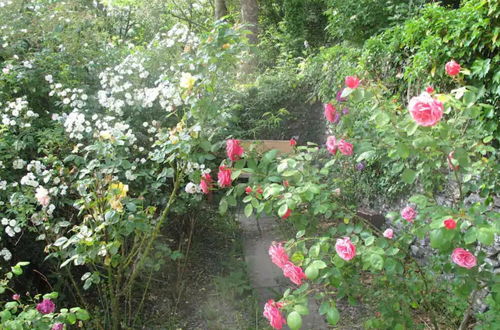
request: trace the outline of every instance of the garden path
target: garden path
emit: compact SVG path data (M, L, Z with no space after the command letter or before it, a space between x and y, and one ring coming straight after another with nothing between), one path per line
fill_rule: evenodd
M255 216L247 217L243 214L243 210L240 210L236 215L243 233L243 244L245 260L248 266L248 273L251 283L257 294L259 301L259 305L263 308L265 303L268 299L279 298L286 289L292 285L289 280L284 277L281 270L271 262L268 254L268 250L273 241L279 241L283 239L276 222L274 218L270 216L265 216L259 219L259 221L262 233L259 233ZM309 315L303 317L303 325L302 329L313 330L329 329L323 317L318 314L318 306L316 301L309 299Z

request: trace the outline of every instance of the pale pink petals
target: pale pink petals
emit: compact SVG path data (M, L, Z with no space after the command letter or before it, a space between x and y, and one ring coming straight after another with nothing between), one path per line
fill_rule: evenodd
M409 110L410 114L417 124L421 126L434 126L439 122L442 117L443 113L443 107L442 103L437 100L432 98L430 94L426 92L424 92L420 95L412 98L409 103Z
M461 69L461 66L456 61L452 60L448 62L447 62L445 66L445 70L447 74L451 76L455 76L459 74Z
M353 89L357 88L359 85L360 80L355 76L347 76L345 79L345 85L350 88Z
M300 286L302 284L302 280L306 278L306 277L301 267L295 266L292 262L288 262L282 268L284 276L288 278L295 284Z
M342 139L338 142L338 150L343 154L347 156L349 156L353 154L353 145Z
M475 256L468 251L462 248L457 248L453 250L451 257L452 261L459 266L462 267L469 269L475 267L477 263L477 260Z
M268 253L271 258L271 260L274 264L280 268L283 268L285 264L289 262L289 258L285 249L282 245L281 243L276 243L272 242L274 243L269 247Z
M383 235L385 238L392 239L394 235L393 229L389 228L387 229L383 232Z
M200 187L201 191L205 194L209 194L211 189L212 189L212 183L213 181L209 173L203 173L201 177Z
M286 321L282 314L280 310L282 308L283 304L284 303L278 303L271 299L272 300L268 300L264 307L264 309L263 316L268 320L270 324L273 329L282 329L283 325L286 324Z
M401 215L403 218L409 222L413 222L417 214L415 210L412 207L408 206L401 211Z
M240 141L235 139L228 139L226 142L226 151L227 155L230 160L235 161L239 159L243 154L244 150L243 149L240 145Z
M348 261L355 257L356 253L356 249L355 245L351 242L349 237L345 237L341 239L337 239L337 241L335 245L335 249L340 258L344 260Z
M230 169L223 165L219 167L218 178L218 183L219 187L223 188L226 187L230 187L232 182L231 175L231 169Z
M332 123L335 121L336 109L332 104L328 103L324 105L324 115L328 122Z

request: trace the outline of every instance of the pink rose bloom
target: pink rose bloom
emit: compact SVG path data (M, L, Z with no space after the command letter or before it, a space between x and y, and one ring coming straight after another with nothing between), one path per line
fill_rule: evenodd
M209 194L212 187L212 183L213 181L209 173L203 173L201 177L200 188L204 194Z
M227 155L230 160L235 161L239 159L243 154L244 150L240 145L240 141L235 139L228 139L226 142L226 151Z
M444 223L445 228L451 230L456 228L456 224L457 225L455 220L451 218L450 218L446 220L445 219L443 223Z
M48 206L50 202L50 197L48 192L44 187L40 186L36 189L35 199L36 198L38 202L38 203L44 207Z
M306 277L301 267L295 266L293 263L289 262L282 267L284 276L290 279L293 283L297 285L301 285L302 284L302 280L306 278Z
M54 312L56 306L55 305L50 299L43 299L42 302L36 305L36 308L40 313L45 314L49 314L53 312Z
M284 303L278 303L271 299L272 300L268 300L264 307L264 310L263 315L269 322L273 329L282 329L283 325L286 324L286 321L282 314L280 310L282 308L283 304Z
M342 239L337 239L337 241L335 245L335 249L340 258L344 260L348 261L355 257L356 253L356 249L355 245L352 244L349 237L345 237Z
M336 140L335 136L329 136L327 139L326 145L327 149L330 153L334 155L337 153L337 149L338 149Z
M63 330L64 328L64 324L62 323L55 323L51 328L51 330Z
M352 89L358 88L360 80L355 76L348 76L345 78L345 82L346 86Z
M342 139L338 142L338 148L343 155L349 156L353 154L353 145Z
M282 219L286 220L292 213L291 209L287 209L286 213L282 216Z
M324 104L324 115L328 122L332 123L335 121L336 109L332 104L328 103L326 104Z
M468 251L462 248L455 248L452 253L451 258L453 262L461 267L467 268L469 269L475 267L477 262L476 257Z
M283 268L285 264L289 262L289 258L285 249L282 245L281 243L276 243L272 242L274 243L269 247L269 249L268 253L271 258L271 260L274 264L280 268Z
M219 167L218 178L218 183L219 187L223 188L226 187L230 187L232 182L231 177L231 169L227 168L224 165Z
M417 124L421 126L434 126L442 118L443 112L443 107L442 103L437 100L433 99L427 92L423 92L421 95L412 98L409 103L409 108L410 114Z
M452 60L447 63L446 62L445 69L447 74L451 76L454 76L459 74L461 69L461 66L456 61Z
M430 94L431 94L435 91L433 87L432 86L428 86L426 89L426 92Z
M387 229L383 232L383 235L385 238L392 239L394 234L393 229L389 228Z
M413 221L417 214L415 210L412 207L408 206L401 211L401 216L406 220L409 222L413 222Z
M294 147L297 143L295 139L293 138L292 137L289 141L290 146Z
M20 295L16 293L16 295L15 293L12 297L12 299L17 301L20 300Z

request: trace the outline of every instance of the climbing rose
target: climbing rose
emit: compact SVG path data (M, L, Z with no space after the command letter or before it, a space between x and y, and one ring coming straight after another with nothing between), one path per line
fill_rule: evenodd
M259 186L256 191L257 194L262 194L263 193L263 189Z
M209 173L203 173L201 177L200 188L204 194L209 194L212 187L212 183L213 181Z
M327 139L326 145L327 149L330 153L334 155L337 153L337 149L338 149L335 136L329 136Z
M353 145L342 139L338 142L338 148L342 154L349 156L352 155L353 151Z
M476 257L468 251L462 248L455 248L452 253L451 258L453 262L461 267L468 268L468 269L472 268L476 266Z
M45 188L40 186L36 190L35 198L37 199L38 203L44 207L48 206L50 202L50 198L49 193Z
M286 251L282 244L273 242L273 243L269 248L268 253L271 258L271 260L274 264L280 268L283 268L285 264L289 262L289 259Z
M14 294L12 297L13 300L20 300L20 295L18 294Z
M337 241L335 245L335 249L340 258L341 258L347 261L351 260L356 254L356 248L351 242L349 237L345 237L342 239L337 239Z
M291 215L292 211L289 209L288 208L286 212L282 217L282 219L286 219Z
M450 218L446 220L444 220L444 224L445 228L449 229L451 230L456 228L456 224L457 225L455 220L451 218Z
M243 154L244 150L240 145L240 141L235 139L228 139L226 142L226 151L227 155L230 160L235 161L239 159Z
M295 139L293 138L292 137L289 141L290 146L294 147L297 143Z
M415 218L417 213L416 212L412 207L408 206L401 211L401 216L406 220L409 222L413 222L414 218Z
M348 76L345 78L345 82L346 86L352 89L358 88L360 80L355 76Z
M336 109L332 104L328 103L324 105L324 115L327 120L328 121L332 123L334 122L336 113Z
M283 325L287 323L280 310L281 309L283 305L283 303L278 303L271 299L272 300L268 300L264 307L264 310L263 315L269 322L271 326L275 329L282 329Z
M443 112L443 107L442 103L437 100L433 99L427 92L423 92L421 95L412 98L409 103L409 110L412 117L420 126L433 126L442 118Z
M427 93L432 94L434 92L434 88L432 86L428 86L426 89L426 91Z
M452 60L447 63L446 62L445 69L447 74L451 76L459 75L461 67L456 61Z
M44 314L48 314L54 312L55 308L55 304L49 299L43 299L41 303L37 304L36 308L40 313Z
M231 181L232 183L231 176L231 169L227 168L224 165L219 167L218 178L218 186L222 188L231 186Z
M245 191L248 195L249 194L252 192L252 188L249 186L248 185L245 189Z
M288 262L282 267L284 276L288 278L295 284L300 286L302 283L302 279L305 279L306 277L301 267L297 266L290 262Z
M64 324L62 323L55 323L51 328L51 330L63 330L64 328Z
M392 239L394 234L393 229L389 228L387 229L383 232L383 235L385 238Z

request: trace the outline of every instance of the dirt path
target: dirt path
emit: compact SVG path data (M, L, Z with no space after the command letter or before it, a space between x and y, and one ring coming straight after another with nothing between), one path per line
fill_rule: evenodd
M274 218L269 216L258 219L262 230L262 236L259 232L255 216L248 218L240 211L236 215L243 232L243 247L245 260L248 266L248 274L251 284L257 293L261 310L268 299L278 299L286 289L292 285L288 279L284 277L281 270L271 262L268 253L269 247L273 241L279 241L283 239ZM303 325L302 329L313 330L329 329L322 316L318 315L318 307L315 301L311 299L309 301L309 315L303 317Z

